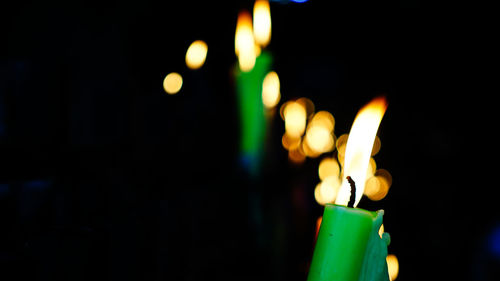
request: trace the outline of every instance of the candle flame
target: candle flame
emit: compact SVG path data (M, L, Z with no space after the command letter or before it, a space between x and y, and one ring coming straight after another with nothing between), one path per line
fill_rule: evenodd
M378 128L387 107L387 103L385 97L377 97L361 109L358 113L353 123L346 145L344 163L344 177L350 176L354 181L356 185L356 198L353 206L356 207L362 197L365 185L367 171L374 142ZM343 205L347 206L351 192L349 182L344 178L335 203L339 205Z
M248 72L252 70L255 64L256 57L256 53L255 44L252 26L252 19L250 13L247 11L243 11L239 13L237 23L235 35L235 52L238 57L239 65L240 69L245 72Z
M270 6L268 0L256 0L254 6L253 14L254 18L253 27L255 39L256 43L263 47L267 46L269 44L271 37L271 23Z

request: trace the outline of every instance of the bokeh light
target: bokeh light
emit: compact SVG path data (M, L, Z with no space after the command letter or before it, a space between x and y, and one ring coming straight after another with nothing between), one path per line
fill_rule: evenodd
M341 182L339 178L335 176L331 176L327 177L315 187L315 198L317 202L321 205L325 205L327 203L331 203L335 201L338 191L339 187L340 189Z
M300 137L293 137L288 134L287 135L286 131L282 138L282 144L285 149L289 150L293 149L297 149L301 144L301 140L302 141Z
M173 95L179 92L182 86L183 82L182 76L178 73L174 72L170 72L165 78L163 82L163 86L165 91L169 94Z
M327 158L321 159L318 169L319 178L323 181L326 177L333 176L339 177L340 169L340 167L337 160L333 158Z
M303 163L305 161L306 157L300 145L295 149L290 149L288 155L289 159L292 163L299 164Z
M247 11L241 11L238 16L237 25L235 35L235 52L238 57L239 66L242 71L248 72L254 68L256 57L255 43L254 40L251 14Z
M201 40L197 40L193 42L192 42L188 49L186 53L185 59L187 67L194 70L199 68L202 67L206 59L208 48L207 44L203 41Z
M254 21L253 26L254 35L256 43L264 47L268 45L270 41L271 37L271 21L270 6L268 0L256 0L254 5L253 16Z
M262 99L263 103L266 108L271 108L275 107L278 103L280 99L281 95L280 94L280 81L278 76L276 72L272 71L270 71L265 77L263 81L262 92Z
M285 105L283 112L283 117L284 115L286 133L292 137L295 138L301 137L305 130L306 124L306 109L301 103L295 102L290 102Z
M308 146L314 152L314 154L318 154L331 151L334 146L334 142L332 134L328 129L328 128L317 125L313 126L310 126L307 131L305 136L305 140Z
M389 278L390 280L394 280L397 278L399 271L399 262L397 258L394 254L389 254L386 259L388 268Z

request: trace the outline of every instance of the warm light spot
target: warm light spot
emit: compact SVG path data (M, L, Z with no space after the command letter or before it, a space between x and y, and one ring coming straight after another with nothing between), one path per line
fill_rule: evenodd
M354 121L350 131L346 147L344 163L344 177L350 176L356 184L356 195L354 207L359 203L364 191L366 179L366 172L368 168L370 158L376 134L381 121L387 107L386 101L384 97L377 97L359 111ZM343 205L347 205L351 194L350 185L344 178L337 199L336 204Z
M305 108L307 117L308 119L314 112L315 108L314 104L310 99L303 97L296 100L296 102L300 104Z
M325 127L314 125L316 126L309 127L307 131L305 136L305 140L310 149L319 154L322 153L327 152L332 150L334 146L334 142L333 137L330 131Z
M204 63L206 59L207 53L208 48L206 43L204 41L200 40L196 40L190 45L186 53L185 62L186 60L186 65L191 69L199 69Z
M381 238L382 238L382 236L384 232L385 231L384 226L382 223L379 229L379 232L378 233Z
M282 138L282 144L285 149L290 150L297 149L301 144L301 138L299 137L295 138L290 136L290 135L285 132L285 133Z
M271 37L271 21L270 6L268 0L256 0L254 6L253 15L254 19L253 26L255 41L260 45L264 47L268 45L270 41Z
M389 254L386 259L388 268L389 278L391 281L396 279L398 275L399 271L399 264L398 260L396 256L392 254Z
M322 216L321 216L317 219L316 224L316 230L315 239L317 238L319 231L322 221Z
M334 176L329 176L331 177L328 177L316 186L315 191L315 198L318 203L322 205L325 205L326 203L330 203L334 202L338 192L338 188L339 188L341 183L339 178Z
M320 111L315 114L314 115L310 121L310 126L318 126L323 127L330 131L331 132L333 132L335 123L335 120L332 114L326 111Z
M387 195L391 185L392 185L392 177L388 171L384 169L378 169L374 174L374 176L370 177L366 182L365 190L364 194L372 201L377 201L383 199Z
M306 158L306 156L302 150L300 145L298 148L289 150L288 157L291 162L296 164L300 164L304 162Z
M245 72L252 70L255 64L256 56L255 44L253 35L252 24L252 19L250 13L246 11L241 11L238 16L237 25L235 35L235 52L238 57L239 65L240 69Z
M263 103L266 108L270 108L275 107L278 103L280 99L280 81L278 76L276 72L272 71L265 76L265 77L263 81L262 92L262 97Z
M371 155L372 156L376 155L380 150L381 146L381 141L379 137L377 136L376 135L372 150Z
M301 136L304 132L306 125L306 110L303 105L297 102L289 102L286 106L283 111L283 117L284 115L286 133L292 137L297 138Z
M323 181L326 177L333 176L339 177L340 169L338 162L333 158L326 158L322 159L319 165L318 170L319 178Z
M175 72L173 72L168 74L165 78L163 82L164 90L169 94L175 94L179 92L182 86L183 82L182 76Z

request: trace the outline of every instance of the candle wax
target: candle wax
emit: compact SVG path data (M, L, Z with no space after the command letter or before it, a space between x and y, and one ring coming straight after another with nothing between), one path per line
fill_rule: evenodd
M316 243L307 281L354 281L377 280L389 280L386 262L387 250L387 246L389 242L389 237L387 233L381 238L378 233L382 221L383 211L376 212L372 212L357 208L352 208L326 203L323 218Z
M272 62L272 58L270 54L263 51L257 58L253 69L247 72L241 71L238 66L235 73L237 97L239 108L241 129L240 138L240 148L243 165L251 175L257 175L259 170L261 158L264 151L264 143L266 128L264 109L262 98L262 85L265 75L269 72Z

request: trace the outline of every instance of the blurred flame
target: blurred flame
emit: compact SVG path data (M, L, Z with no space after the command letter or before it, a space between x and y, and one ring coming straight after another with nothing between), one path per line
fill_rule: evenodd
M276 72L272 71L270 71L265 77L263 81L262 92L262 97L263 103L266 108L271 108L275 107L278 103L280 99L280 83L279 78Z
M359 202L364 192L367 171L375 137L380 123L387 107L386 101L384 97L377 97L359 111L353 123L348 139L346 147L344 163L344 177L349 176L353 179L356 184L356 196L354 206L355 208ZM350 185L344 178L336 202L339 205L347 205L350 197Z
M178 93L180 90L182 86L183 82L182 76L175 72L173 72L168 74L165 78L163 82L164 89L167 93L172 95Z
M392 254L389 254L386 259L388 268L389 278L391 281L396 279L398 275L399 271L399 264L398 260L396 256Z
M269 2L266 0L256 0L254 6L253 15L254 19L253 26L254 35L256 43L263 47L267 46L269 44L271 36L271 19Z
M283 110L283 115L285 122L285 129L287 134L293 138L297 138L301 137L305 130L306 124L306 110L304 106L300 103L296 102L288 102L285 106Z
M241 11L238 16L237 25L235 35L235 52L238 57L239 65L240 69L245 72L248 72L254 68L256 58L256 54L254 38L252 28L252 19L250 13L247 11Z

